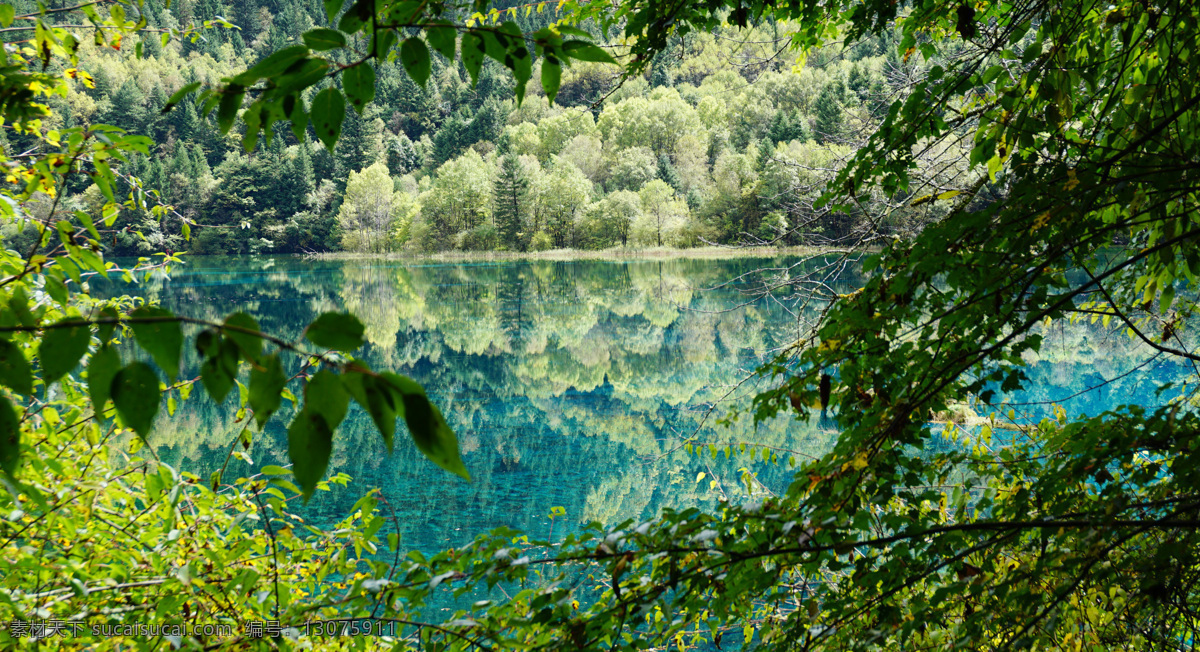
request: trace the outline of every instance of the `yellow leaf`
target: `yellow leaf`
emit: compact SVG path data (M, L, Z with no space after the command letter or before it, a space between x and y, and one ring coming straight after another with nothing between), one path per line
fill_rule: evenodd
M1075 170L1071 169L1072 170L1068 170L1068 180L1063 189L1068 191L1072 190L1080 184L1079 180L1077 178Z

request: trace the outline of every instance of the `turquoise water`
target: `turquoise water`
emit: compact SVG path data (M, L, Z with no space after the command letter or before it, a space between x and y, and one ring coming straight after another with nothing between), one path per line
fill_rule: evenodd
M790 257L771 258L443 263L377 260L314 261L291 257L254 258L191 258L187 265L134 286L114 283L97 287L97 293L140 293L181 314L216 320L238 310L254 315L264 330L296 341L305 325L322 312L350 310L364 322L369 343L359 355L378 369L391 369L421 381L456 431L472 482L463 481L429 464L399 432L395 451L389 456L367 415L356 406L336 434L330 471L350 474L354 483L317 496L299 513L322 525L340 519L367 488L377 487L396 510L403 542L426 552L462 544L489 528L507 526L554 539L582 522L648 518L665 506L703 506L781 491L789 484L788 458L822 454L836 434L786 416L755 427L746 416L727 427L714 425L732 404L743 406L764 386L750 374L774 350L793 341L821 305L805 303L784 287L763 295L756 292L788 270L789 279L819 264ZM1031 360L1032 389L1010 399L1020 418L1039 418L1058 401L1072 414L1094 414L1122 403L1157 404L1156 383L1189 371L1154 359L1128 339L1091 324L1049 325L1042 354ZM199 391L170 418L161 418L150 441L163 461L206 478L221 466L246 422L235 422L236 394L219 407ZM228 473L249 474L267 464L286 464L287 409L253 437L249 464L234 460ZM687 436L733 450L731 457L688 454L680 446ZM762 451L737 453L743 441L772 447L776 461L763 461ZM835 284L849 289L860 281L851 272L842 272ZM566 513L551 520L556 506Z

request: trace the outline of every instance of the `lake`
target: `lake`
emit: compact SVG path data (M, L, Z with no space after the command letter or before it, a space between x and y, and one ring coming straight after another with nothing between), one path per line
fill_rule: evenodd
M504 525L553 539L584 522L649 518L663 507L714 506L721 500L742 501L787 488L790 462L824 453L837 433L788 416L755 426L747 415L726 426L715 422L768 385L751 372L775 350L794 341L820 307L784 286L762 293L764 287L820 268L824 261L782 256L768 258L465 262L374 260L310 260L294 257L188 258L188 264L136 285L92 282L97 294L139 293L182 315L218 320L237 310L255 315L264 331L296 340L309 322L322 312L349 310L364 322L369 343L358 355L374 367L409 375L424 385L457 434L471 483L450 475L422 458L400 427L395 452L388 454L367 414L355 405L336 434L330 471L352 475L352 484L319 494L298 512L319 525L340 520L365 490L376 486L397 512L402 539L407 547L430 551L463 544L485 530ZM1093 324L1049 324L1041 354L1030 358L1031 389L1010 399L1019 420L1042 418L1059 402L1072 414L1101 412L1121 402L1155 406L1163 400L1153 393L1159 381L1182 376L1189 370L1161 362L1123 335ZM170 418L161 417L149 441L163 461L206 478L222 466L247 421L235 422L236 392L219 407L199 391ZM266 464L286 465L286 428L293 410L285 400L285 410L253 437L248 463L234 459L226 475L252 473ZM861 281L850 266L825 281L843 293ZM693 455L681 447L687 437L717 447ZM758 444L742 453L740 443Z

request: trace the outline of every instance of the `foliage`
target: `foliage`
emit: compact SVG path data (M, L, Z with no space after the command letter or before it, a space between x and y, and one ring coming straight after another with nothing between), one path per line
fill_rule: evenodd
M380 606L399 621L443 583L462 589L528 581L501 603L482 603L408 639L430 650L493 647L624 650L716 643L735 625L746 644L768 649L1161 648L1191 646L1196 616L1197 416L1192 393L1164 388L1165 406L1019 424L1021 436L1003 444L992 439L994 419L978 429L932 428L928 419L965 400L999 407L998 394L1022 387L1024 356L1040 348L1039 324L1086 315L1113 321L1160 354L1195 362L1179 334L1192 314L1197 272L1194 172L1200 11L1193 3L1098 3L1080 0L961 4L937 1L905 8L891 2L562 3L573 21L523 32L515 10L479 12L458 24L450 6L355 2L332 29L321 26L204 93L201 114L215 109L222 133L242 119L247 150L285 121L302 141L307 123L331 150L345 122L345 103L361 112L380 86L374 64L391 55L423 87L435 72L430 48L459 60L476 83L488 57L512 72L520 101L537 63L546 99L553 103L566 62L612 60L577 24L621 32L629 76L650 72L677 38L686 49L726 23L782 29L794 48L898 33L897 71L918 58L924 66L876 125L870 112L841 125L822 118L818 138L847 137L858 119L871 133L813 209L874 225L892 212L944 211L911 240L892 240L867 264L872 277L854 293L817 295L829 304L815 326L765 370L780 386L758 397L755 421L792 413L807 421L815 405L842 430L832 451L802 466L786 495L708 513L691 509L605 530L596 524L554 546L500 530L460 550L374 570L373 584L355 583L332 612L364 617ZM32 159L10 159L12 180L26 186L1 207L19 219L37 191L52 199L30 255L6 254L4 384L14 397L57 381L60 393L0 402L0 462L11 482L11 513L39 510L30 525L53 522L65 501L51 490L68 472L44 444L87 432L75 421L112 403L120 421L144 436L158 405L147 398L160 383L157 371L109 344L119 323L170 380L183 368L181 323L197 323L144 306L119 305L108 314L67 285L110 270L99 257L96 221L83 210L58 222L66 180L83 163L116 217L109 160L149 151L149 142L93 126L39 131L45 110L35 100L80 74L33 70L40 56L73 57L77 39L37 15L33 46L6 53L4 118L43 146ZM388 442L401 406L417 446L446 469L463 472L445 422L412 381L307 348L354 350L366 329L347 315L329 312L312 323L304 346L266 337L247 315L200 323L201 383L218 399L233 391L239 360L251 367L246 403L257 418L278 409L286 382L280 353L299 350L314 368L289 434L299 494L312 495L328 459L330 436L353 398L370 412ZM745 90L742 111L697 110L678 90L659 87L641 97L637 78L603 110L596 125L611 153L642 144L681 163L683 138L705 126L716 183L705 219L728 239L758 233L772 210L758 191L779 149L759 146L778 110ZM444 166L421 199L423 225L437 248L462 243L486 223L492 184L488 162L474 149ZM569 244L594 192L588 175L560 156L536 186L532 249ZM967 164L935 184L925 154L970 140ZM230 37L234 51L271 43L273 30L252 11L241 17L252 40ZM839 78L815 96L818 118L846 93ZM655 84L704 76L700 60L683 71L657 70ZM90 349L86 390L70 373ZM36 572L43 555L28 544L17 551ZM128 26L115 5L101 34ZM465 202L448 195L455 175L472 194ZM150 555L148 572L163 580L168 561ZM83 580L71 595L109 594ZM644 207L665 205L665 190L641 199ZM641 133L642 118L675 128ZM57 556L60 538L34 539ZM860 99L863 82L849 70L850 89ZM62 581L70 559L44 574ZM715 79L709 97L733 87ZM786 281L826 287L818 278ZM273 608L288 609L276 588ZM273 557L281 537L268 532Z
M499 234L499 241L509 250L522 250L524 246L524 234L521 227L528 209L527 193L529 186L529 181L525 176L519 160L515 155L509 154L502 159L493 192L494 209L493 213Z
M449 161L440 167L430 189L420 195L421 213L420 219L429 226L429 236L423 247L429 250L451 249L460 235L477 227L489 219L491 207L491 170L476 152L471 151L462 157Z
M411 206L411 199L403 193L395 190L387 166L382 163L376 163L360 172L351 172L342 205L339 210L338 221L342 234L343 248L349 251L377 253L389 251L393 241L391 236L393 232L407 232L407 224L411 224L412 216L404 210Z
M352 398L370 414L389 449L398 419L404 419L415 446L434 463L467 479L455 436L418 383L345 356L363 345L363 325L352 315L328 311L305 328L303 344L262 333L255 319L242 312L214 320L178 315L130 296L105 301L91 297L88 282L97 277L149 278L182 262L166 253L156 265L143 258L130 270L105 261L100 246L125 211L175 223L186 241L191 225L133 178L115 170L151 153L152 140L106 125L49 127L60 119L42 100L66 94L70 83L94 84L91 76L75 67L80 42L70 30L53 24L61 10L17 14L11 5L0 5L0 23L30 25L5 30L23 37L3 50L8 64L0 73L7 100L3 115L25 153L0 155L9 175L0 202L0 217L20 233L35 230L29 250L0 252L0 467L5 518L0 527L5 552L4 595L9 624L0 635L6 648L27 634L11 623L44 621L50 604L115 625L128 624L127 617L149 611L167 624L188 623L190 606L227 624L268 613L253 589L268 572L274 575L271 615L287 615L278 575L314 586L312 576L356 567L330 564L319 556L320 538L307 538L286 566L278 562L279 537L270 521L300 525L286 513L284 490L307 501L324 484L331 442ZM204 482L150 460L125 457L115 438L122 433L134 433L129 449L134 454L148 439L164 402L170 414L199 384L217 404L238 389L240 420L252 415L260 432L288 398L298 407L287 431L292 470L267 473L293 477L266 482L226 481L221 470ZM93 25L96 45L119 49L123 40L139 37L146 21L127 20L121 5L68 7ZM69 189L91 184L97 189L95 215L74 207ZM106 637L87 630L86 637L114 650L145 635L133 628L128 636ZM189 602L206 581L238 593L236 602L208 596ZM241 529L248 519L261 519L267 535ZM178 166L195 168L186 149L175 149ZM195 359L189 357L185 331L195 329ZM162 33L163 42L192 33L173 29ZM342 540L362 545L367 527ZM247 426L238 442L248 444L254 435ZM302 388L303 401L288 387ZM127 84L117 95L135 93Z

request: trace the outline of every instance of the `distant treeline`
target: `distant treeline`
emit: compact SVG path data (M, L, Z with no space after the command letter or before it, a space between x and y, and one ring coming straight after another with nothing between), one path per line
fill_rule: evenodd
M243 152L238 125L226 136L188 100L164 115L160 110L174 91L193 80L212 84L243 69L326 21L323 3L313 0L244 1L182 0L165 9L160 0L149 0L144 7L149 24L167 27L225 18L238 28L212 27L194 42L144 40L140 59L131 47L119 52L83 44L81 65L95 80L52 102L66 124L107 123L152 137L155 151L119 167L128 187L159 193L161 203L172 208L164 217L134 210L123 212L108 246L110 256L175 251L209 254L333 251L602 249L617 246L690 246L706 243L818 243L838 240L871 217L871 197L853 211L817 209L812 204L839 163L854 150L856 138L907 85L915 72L895 55L895 45L882 39L811 53L778 52L776 25L685 36L642 77L619 82L615 67L586 63L567 69L554 106L534 90L519 107L512 100L513 81L505 69L489 62L473 88L461 63L435 57L433 76L424 89L408 79L398 62L378 65L375 101L359 115L350 111L333 154L310 138L300 143L285 125L249 153ZM67 189L67 203L98 215L104 202L98 189L79 174ZM20 247L36 234L9 224L3 231L6 246ZM889 210L882 226L898 230L914 227L917 217ZM536 29L554 18L550 11L519 17L526 29ZM0 136L9 153L22 150L24 137L10 132Z

